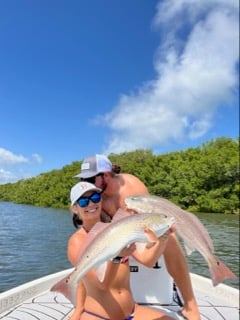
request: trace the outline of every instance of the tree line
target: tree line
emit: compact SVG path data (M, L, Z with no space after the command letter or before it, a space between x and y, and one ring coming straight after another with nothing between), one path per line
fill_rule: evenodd
M223 213L239 213L239 137L235 140L229 138L221 137L205 143L198 147L171 153L156 155L150 150L141 149L130 152L126 152L119 154L110 154L109 159L114 163L121 167L121 172L127 172L135 175L143 181L148 188L150 193L170 200L184 209L194 212ZM70 204L69 194L71 187L79 181L73 176L80 172L81 161L75 161L59 170L54 170L44 173L32 178L21 180L15 183L8 183L0 186L0 201L6 201L43 207L68 208Z

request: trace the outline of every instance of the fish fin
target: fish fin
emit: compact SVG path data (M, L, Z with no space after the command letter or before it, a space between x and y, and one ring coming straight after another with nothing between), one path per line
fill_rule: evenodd
M59 292L63 294L74 306L76 306L77 298L77 287L72 284L70 280L69 282L70 276L70 274L59 281L54 285L51 287L50 291L55 292Z
M85 251L91 243L96 236L106 228L109 226L109 223L97 222L89 232L86 236L84 240L84 242L81 247L79 251L78 252L77 256L77 260L78 262Z
M131 216L132 214L120 208L119 208L114 215L112 219L112 222L116 221L115 222L124 218Z
M90 240L91 237L91 239L93 238L109 226L109 223L99 222L101 221L97 222L89 232L87 236Z
M196 248L192 245L190 241L188 241L188 239L182 237L183 243L184 248L186 253L188 256L192 254L195 250L196 252ZM179 234L177 229L176 229L178 237L182 238L181 237L181 235Z
M156 238L156 234L155 237L153 239L151 233L154 233L154 231L149 228L150 232L151 231L150 235L149 233L145 232L145 235L147 239L146 238L146 242L137 242L135 243L136 247L136 248L139 252L143 252L146 247L149 248L155 243L156 243L157 239L154 239Z
M102 281L104 280L107 266L107 261L104 262L104 263L96 267L95 270L97 276L100 282L104 282Z
M215 261L210 263L209 266L211 276L212 280L213 286L215 286L221 282L222 282L227 279L237 280L237 277L221 260L214 256L213 257Z
M195 250L195 248L194 248L188 244L184 243L184 247L186 252L188 256L192 254L192 252L196 251Z
M145 243L147 242L142 243L144 242L137 242L135 243L137 251L142 252L146 249L144 248L150 248L157 242L153 241L148 241L150 242Z
M140 242L136 242L135 244L136 246L136 250L140 252L143 252L147 245L147 243Z

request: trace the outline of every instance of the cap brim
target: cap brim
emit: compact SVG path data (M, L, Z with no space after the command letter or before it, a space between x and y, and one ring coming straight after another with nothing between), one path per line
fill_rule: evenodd
M74 205L79 198L83 196L82 195L89 191L94 191L99 193L103 192L101 191L103 190L97 187L90 187L92 188L87 188L85 191L80 194L79 194L72 199L71 201L71 205Z
M90 178L95 176L99 173L96 172L92 172L88 171L90 172L85 172L84 174L84 172L74 176L76 178Z

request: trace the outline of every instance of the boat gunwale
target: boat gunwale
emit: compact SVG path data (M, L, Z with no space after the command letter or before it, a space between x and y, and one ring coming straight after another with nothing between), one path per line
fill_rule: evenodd
M30 298L34 298L40 294L49 292L50 287L58 281L64 277L72 272L75 268L70 268L62 271L47 275L18 286L4 292L0 293L0 315L9 310L19 305ZM193 287L193 290L197 290L207 296L213 296L224 301L225 301L233 307L239 308L239 290L228 285L224 284L219 284L214 288L210 279L196 274L190 273L191 278Z
M73 271L74 268L69 268L58 272L41 277L18 286L1 293L0 294L0 314L10 309L15 307L28 299L33 298L42 293L49 291L50 287L65 276Z

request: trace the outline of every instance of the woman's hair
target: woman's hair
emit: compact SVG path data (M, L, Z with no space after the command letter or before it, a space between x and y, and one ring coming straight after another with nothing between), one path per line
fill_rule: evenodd
M79 229L82 225L82 221L81 219L77 214L73 213L72 220L73 224L76 229ZM104 222L109 222L111 221L111 217L107 214L103 212L101 214L101 221Z
M82 222L82 221L78 215L74 213L72 217L72 219L74 227L78 229L80 226L81 228Z

